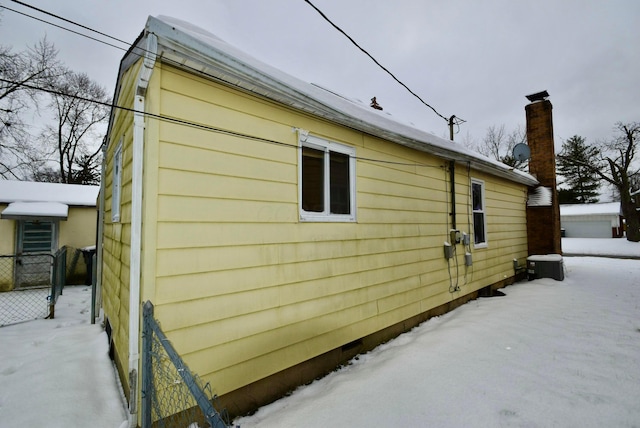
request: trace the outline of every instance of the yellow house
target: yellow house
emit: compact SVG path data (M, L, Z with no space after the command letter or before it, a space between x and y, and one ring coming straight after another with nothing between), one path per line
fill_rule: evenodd
M104 312L117 365L127 397L139 397L141 304L151 300L162 328L190 368L211 385L231 414L241 413L273 399L352 356L479 295L515 281L514 259L522 262L527 256L526 198L529 187L539 184L533 176L500 164L457 144L395 121L386 113L297 79L256 60L201 29L168 17L150 17L142 34L121 61L107 139L99 259Z
M0 180L0 257L0 291L7 291L39 281L48 282L50 278L51 260L34 254L52 254L59 248L66 246L77 249L93 245L96 241L97 211L96 206L99 186L87 186L66 184ZM85 278L84 264L80 261L75 273L81 278Z

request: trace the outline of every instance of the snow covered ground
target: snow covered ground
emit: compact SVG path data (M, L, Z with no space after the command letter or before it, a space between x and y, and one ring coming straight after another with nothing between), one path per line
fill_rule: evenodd
M99 324L90 324L91 287L86 286L71 286L65 288L56 305L55 320L40 319L0 328L0 428L22 428L39 427L66 428L75 427L118 428L127 418L113 366L109 358L106 334Z
M623 238L613 239L583 238L562 238L562 246L563 254L568 255L592 255L637 258L640 259L640 243L636 243L630 242Z
M366 426L439 427L567 427L640 427L640 260L587 257L565 257L566 278L561 282L547 279L518 283L502 290L507 296L475 300L445 315L436 318L352 361L349 365L244 418L233 421L243 427L362 427ZM99 325L89 325L90 288L68 286L57 304L55 320L38 320L0 328L0 427L121 427L127 416L113 367L108 358L106 335ZM563 248L566 253L599 254L640 258L640 246L621 239L564 239Z

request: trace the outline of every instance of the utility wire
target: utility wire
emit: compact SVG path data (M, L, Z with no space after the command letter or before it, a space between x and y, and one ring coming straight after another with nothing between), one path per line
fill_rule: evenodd
M426 102L417 94L409 88L406 84L401 81L390 71L371 55L368 51L363 48L350 36L341 28L333 22L319 9L309 0L303 0L307 3L327 21L331 25L342 34L353 44L373 61L377 65L394 79L398 83L427 107L431 109L434 113L449 123L449 119L439 113L436 109Z
M18 85L30 89L42 91L50 94L67 97L104 106L113 109L117 109L136 114L141 114L145 116L163 121L208 131L251 140L266 143L297 149L301 148L297 145L295 145L239 132L226 130L219 128L183 119L146 112L127 107L117 105L113 103L106 102L59 91L54 89L40 87L20 82L0 78L0 82L8 83ZM362 157L352 156L353 159L375 163L432 168L443 168L443 165L431 165L416 163L410 163L391 161Z
M55 14L20 1L18 0L10 0L13 2L19 4L23 6L37 11L44 14L79 27L85 29L126 45L129 46L129 43L120 39L86 26L73 21ZM10 10L12 9L6 8Z
M35 86L19 82L15 82L0 78L0 81L12 84L16 84L28 88L62 96L78 99L83 101L102 105L114 109L118 109L141 114L161 120L198 128L206 130L269 143L293 147L298 147L289 144L250 135L225 130L181 119L158 115L121 106L111 103L104 102L54 90ZM124 51L129 49L129 43L115 37L47 11L25 3L18 0L10 0L15 3L95 33L121 43L127 45L127 49L56 24L2 5L0 7L75 34ZM415 163L408 163L353 156L357 160L396 165L426 167L442 168L442 166L438 166ZM226 83L235 86L231 83L200 70L167 58L163 60L191 70L197 73ZM143 53L131 53L140 57L148 51L143 48L136 48Z
M95 41L104 44L121 50L126 51L127 49L104 41L79 32L62 26L28 14L8 7L3 5L0 5L1 8L5 9L38 21L72 33ZM79 24L73 24L80 26L84 28L85 27ZM101 34L103 34L95 30L91 30ZM67 21L66 19L58 18ZM17 1L13 0L11 1Z
M30 5L19 0L10 0L13 2L36 11L95 33L126 45L126 48L119 46L45 20L16 10L3 5L1 7L10 11L50 25L55 27L115 48L120 50L127 51L130 45L128 42L100 31L76 22L40 8ZM454 116L450 119L446 118L425 101L392 73L363 48L358 43L339 27L330 20L327 16L308 0L304 0L313 8L329 23L346 37L375 63L422 103L433 111L437 115L449 123L451 119L455 118L459 130L459 124L465 121ZM165 61L176 64L194 71L198 74L224 81L203 71L191 67L166 58ZM134 48L142 53L130 52L141 57L147 50L139 46ZM224 82L236 86L231 82Z

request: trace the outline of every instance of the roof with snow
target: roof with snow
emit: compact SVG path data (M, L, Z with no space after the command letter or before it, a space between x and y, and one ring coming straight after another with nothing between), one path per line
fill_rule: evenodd
M96 186L55 183L32 182L24 181L0 180L0 203L25 202L55 202L72 206L96 206L98 194L100 187Z
M49 219L58 220L66 220L68 216L68 212L69 206L65 204L57 202L12 202L0 213L0 218L5 219L16 219L21 220L32 219L45 220Z
M444 159L460 162L493 175L530 186L537 185L538 181L531 175L479 154L462 145L433 135L409 125L400 123L385 112L373 109L357 100L342 96L324 88L300 80L254 58L201 28L171 17L149 17L144 31L122 60L118 82L125 71L140 59L140 52L145 52L145 64L152 68L154 61L159 60L171 65L267 98L277 102L328 120L387 140L395 143L438 156ZM116 96L120 93L117 86Z
M596 215L622 215L620 204L619 202L611 202L609 203L579 204L568 204L560 206L560 216L573 216Z

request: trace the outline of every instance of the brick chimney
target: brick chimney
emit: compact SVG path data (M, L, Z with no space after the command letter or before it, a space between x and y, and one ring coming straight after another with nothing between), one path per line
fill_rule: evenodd
M560 214L556 184L556 175L552 112L552 104L546 99L549 95L546 90L526 97L532 102L525 107L527 140L530 149L529 172L536 177L543 188L530 189L526 212L527 218L528 252L530 255L562 254L561 245ZM552 196L550 198L538 197L539 194Z

